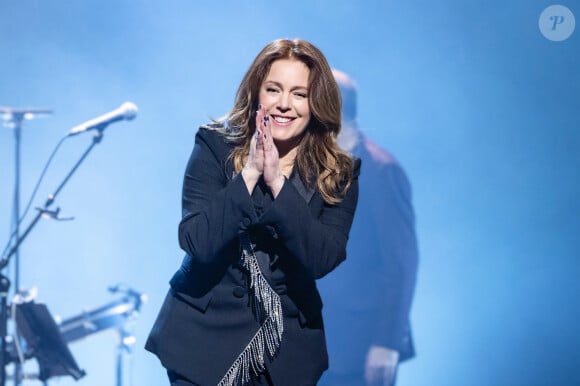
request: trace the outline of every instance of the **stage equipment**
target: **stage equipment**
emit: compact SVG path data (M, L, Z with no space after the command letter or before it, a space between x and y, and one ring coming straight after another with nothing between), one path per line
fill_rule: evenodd
M59 324L60 331L65 341L69 343L80 339L92 334L108 329L117 328L118 340L116 359L116 386L122 386L124 370L123 369L124 355L131 353L131 349L136 340L130 330L130 326L137 316L143 303L147 301L147 296L144 294L124 285L118 285L108 288L111 293L123 293L122 297L93 310L84 312L79 315L64 320Z
M125 286L117 285L109 288L109 292L122 294L122 296L101 306L58 322L52 317L44 304L36 303L32 298L20 302L13 307L16 317L19 347L14 342L10 342L7 347L9 362L19 363L34 358L38 361L39 374L25 377L38 379L45 382L51 377L71 375L76 381L87 374L78 367L67 345L97 333L110 329L117 329L118 339L116 362L116 386L121 386L123 377L123 355L131 352L131 348L136 340L130 330L140 311L142 304L147 301L147 295Z
M138 110L137 106L131 102L125 102L118 108L110 112L76 126L69 131L68 136L76 135L89 130L102 130L110 124L120 120L131 120L135 118Z
M18 265L17 259L19 247L36 224L43 217L52 216L59 211L50 211L49 207L53 204L58 194L90 152L102 139L104 130L109 124L122 119L134 119L138 108L131 102L127 102L119 108L102 116L75 127L67 134L65 138L87 130L96 130L92 142L55 191L49 195L42 209L37 207L37 214L21 235L18 228L20 224L19 193L20 143L20 132L22 121L26 119L30 119L39 114L48 112L48 110L3 108L0 111L8 126L15 129L16 143L16 173L14 222L17 228L12 232L8 246L10 251L0 259L0 273L9 264L11 256L15 256L16 264ZM6 365L9 361L7 355L7 320L8 316L7 307L7 300L11 282L5 275L0 275L0 382L0 386L4 386L6 382ZM16 290L19 291L17 274ZM19 380L19 375L15 374L15 379Z
M32 301L16 305L15 310L15 316L18 334L17 338L23 338L24 342L18 341L24 349L19 357L15 349L15 353L18 361L34 357L37 360L39 369L38 379L44 382L50 378L56 376L71 375L76 381L84 376L85 372L79 368L46 305Z
M24 120L30 120L52 114L52 110L33 108L17 108L4 106L0 106L0 113L4 126L13 130L15 139L14 146L14 155L15 159L14 166L14 186L12 216L11 236L16 240L19 238L20 214L20 197L21 135ZM10 288L10 280L0 272L0 368L0 385L4 385L6 377L4 362L6 355L6 345L7 327L6 323L7 315L6 311L7 303L7 298ZM13 251L14 259L14 282L15 294L20 288L19 278L20 276L20 261L18 247ZM18 366L14 371L19 372ZM11 238L8 245L13 239Z

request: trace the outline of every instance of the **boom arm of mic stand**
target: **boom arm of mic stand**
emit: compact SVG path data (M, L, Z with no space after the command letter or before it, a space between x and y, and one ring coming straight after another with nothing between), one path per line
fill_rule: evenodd
M48 212L48 208L55 201L56 197L84 160L96 144L100 143L102 136L102 130L99 130L95 135L91 144L83 154L55 191L55 192L49 195L43 208L39 210L37 214L30 224L8 253L0 262L0 270L2 270L9 262L10 257L17 251L20 245L44 213Z
M0 272L9 264L10 258L16 251L44 213L48 211L49 206L53 203L56 197L61 190L91 151L102 139L102 130L98 130L94 136L92 142L55 191L55 192L49 195L42 210L40 210L21 236L17 239L15 244L0 262ZM10 362L7 357L6 345L8 312L7 311L7 301L8 291L10 284L4 281L5 277L0 273L0 280L6 288L0 289L0 336L1 341L0 358L0 386L4 386L6 381L6 365Z

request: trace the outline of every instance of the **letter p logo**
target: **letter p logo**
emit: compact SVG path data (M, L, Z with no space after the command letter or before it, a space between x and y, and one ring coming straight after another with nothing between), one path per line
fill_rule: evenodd
M552 5L543 10L539 19L539 28L544 37L552 41L562 41L568 39L574 31L575 27L575 18L572 12L567 7L560 5Z
M558 25L563 23L565 19L564 20L564 16L551 16L550 19L551 20L553 21L552 30L555 31Z

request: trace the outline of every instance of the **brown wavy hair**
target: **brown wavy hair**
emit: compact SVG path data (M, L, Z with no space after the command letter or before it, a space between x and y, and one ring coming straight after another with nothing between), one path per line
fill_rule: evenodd
M341 128L341 99L340 92L329 65L321 51L309 42L299 39L278 39L266 45L254 60L244 77L238 89L233 107L226 117L216 121L218 130L231 142L237 144L230 154L236 173L240 172L248 155L251 138L255 130L255 116L259 102L259 90L274 61L282 59L294 59L302 62L310 69L308 101L312 116L298 146L295 163L303 183L310 188L316 187L325 201L330 204L339 203L350 186L353 176L353 158L338 146L336 140Z

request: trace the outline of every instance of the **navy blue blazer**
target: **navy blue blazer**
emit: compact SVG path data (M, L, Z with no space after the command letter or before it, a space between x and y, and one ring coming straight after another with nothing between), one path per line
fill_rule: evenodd
M250 196L241 175L235 175L229 155L232 148L217 131L200 127L196 136L195 145L186 169L183 187L183 216L179 226L179 242L186 255L181 266L170 281L171 288L146 343L146 349L156 354L165 367L202 386L217 384L260 327L254 315L245 275L241 269L239 235L246 231L252 240L262 272L274 290L280 295L284 318L284 333L278 356L265 364L275 385L315 385L328 364L321 310L322 302L314 281L326 275L345 259L347 241L357 202L360 160L355 160L354 179L343 200L337 205L326 205L319 192L304 185L296 172L287 180L275 201L262 179Z

